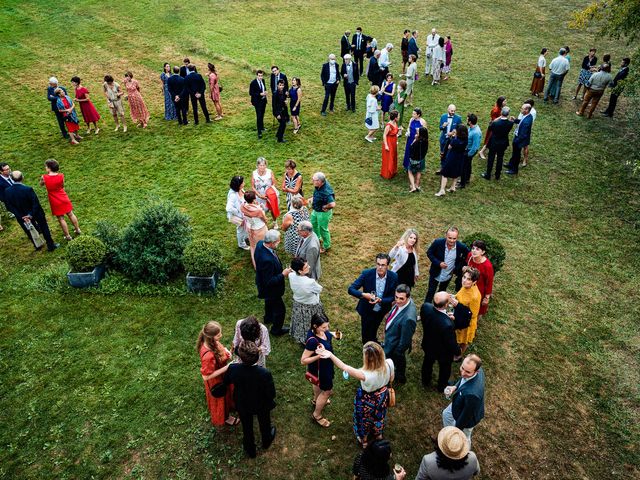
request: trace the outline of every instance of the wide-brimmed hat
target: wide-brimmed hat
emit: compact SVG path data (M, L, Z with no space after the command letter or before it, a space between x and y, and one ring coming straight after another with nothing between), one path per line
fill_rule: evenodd
M438 446L444 455L451 459L456 460L464 458L469 452L469 443L465 434L459 429L453 426L449 426L443 428L438 435Z

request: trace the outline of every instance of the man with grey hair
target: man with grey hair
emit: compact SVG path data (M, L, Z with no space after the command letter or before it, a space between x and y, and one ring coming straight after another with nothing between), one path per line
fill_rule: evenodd
M548 101L549 96L553 96L553 104L558 104L562 85L564 77L570 68L569 60L566 57L567 52L565 48L561 48L557 57L553 59L549 66L549 70L551 73L550 77L544 96L544 102Z
M299 223L297 228L300 241L295 256L303 258L306 260L310 268L307 276L316 280L319 280L322 274L320 258L320 243L318 238L314 231L311 222L305 220Z
M389 67L391 64L390 58L390 54L394 46L390 43L387 43L385 47L380 52L380 56L378 60L378 63L380 71L380 76L383 80L389 72Z
M67 92L66 89L58 84L57 78L53 76L49 78L49 85L47 89L47 98L51 104L51 110L55 113L59 126L63 138L68 139L69 135L66 129L63 114L58 110L57 105L58 96L55 94L55 90L58 88L62 89L66 96Z
M509 119L510 109L506 106L502 108L500 117L489 124L488 131L491 135L489 142L489 154L487 162L487 167L485 172L481 174L481 177L487 180L491 180L492 171L494 162L497 155L497 161L495 173L495 179L499 181L502 170L505 151L509 145L509 134L514 124L513 120Z
M326 116L326 111L327 105L329 102L329 109L332 114L334 110L334 103L337 87L340 81L339 70L336 60L335 54L330 54L328 57L328 63L323 64L321 72L321 79L325 92L321 113L322 116Z
M267 231L263 240L258 242L254 254L256 269L256 276L255 280L258 292L258 298L265 300L264 323L272 323L271 334L278 336L288 333L289 328L283 326L286 310L282 297L285 291L285 278L291 273L291 268L283 268L276 251L280 241L280 232L273 229Z
M381 53L380 50L375 50L373 55L370 59L368 65L367 77L371 84L380 87L383 79L380 73L380 68L378 63L379 59Z
M331 237L328 227L333 215L333 210L336 205L334 192L328 181L322 172L316 172L312 177L314 188L314 192L313 197L308 199L308 203L312 204L311 222L315 233L322 242L322 247L319 253L323 253L331 248Z
M345 92L346 102L346 110L354 112L356 111L356 90L359 80L359 73L358 66L352 59L350 53L343 56L344 62L341 67L341 72L343 79L343 84Z
M438 45L440 37L437 33L436 29L432 27L431 33L427 36L426 43L426 56L425 75L433 75L432 68L432 59L435 47Z

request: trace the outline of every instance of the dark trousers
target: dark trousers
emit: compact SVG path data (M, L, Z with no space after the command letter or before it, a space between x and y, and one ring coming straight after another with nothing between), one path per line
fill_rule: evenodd
M174 101L174 103L177 115L179 125L185 125L189 122L187 122L188 102L182 99L178 101Z
M429 281L427 293L425 299L425 303L432 303L435 293L441 291L446 291L451 279L441 282L440 282L434 277L430 276ZM458 278L456 281L456 288L458 283Z
M289 119L288 117L281 115L281 118L278 120L279 124L276 134L278 141L283 141L284 137L284 133L286 128L287 123Z
M328 84L328 83L324 85L325 93L321 112L325 112L329 102L329 111L333 111L334 107L334 102L337 89L338 83ZM330 99L330 104L329 101Z
M344 86L346 102L346 106L347 110L351 110L355 112L356 108L356 91L357 83L349 83L345 80Z
M391 358L394 364L395 368L395 380L399 383L406 383L406 360L405 353L400 353L394 352L387 356L387 358Z
M256 448L253 427L253 422L254 414L243 412L238 412L243 431L243 447L246 453L251 457L256 457ZM268 410L257 413L258 421L261 435L261 439L263 446L268 446L271 442L271 426L270 411Z
M617 94L611 93L609 101L609 104L607 108L604 112L607 115L613 117L614 112L616 108L618 99L619 96Z
M361 316L361 327L362 343L364 344L369 341L373 341L377 342L377 332L381 322L384 316L381 312L372 312L365 316Z
M200 98L196 98L195 94L191 94L190 97L193 110L194 123L197 125L199 123L198 118L198 101L199 103L204 115L207 122L211 121L210 120L209 115L206 104L206 99L203 93Z
M256 118L257 128L258 134L261 134L264 130L264 118L266 107L267 102L266 101L260 101L254 106L256 113Z
M426 351L423 362L421 375L422 377L422 384L425 386L429 386L432 378L433 366L436 361L438 362L439 370L437 386L439 391L443 391L447 385L450 377L453 358L451 357L436 358L429 355Z
M64 117L62 113L58 111L54 111L56 118L58 122L59 128L63 137L65 138L69 138L69 135L66 128L64 120Z
M508 146L507 144L503 146L491 147L489 149L489 156L488 156L486 172L490 179L492 173L494 161L497 159L495 174L495 178L499 180L503 166L504 154Z
M55 243L52 238L45 216L43 215L36 215L32 217L31 222L39 233L43 236L49 249L53 249ZM19 215L15 215L16 219L24 231L30 241L33 243L33 240L23 220Z
M281 297L277 297L273 298L265 298L265 305L264 322L267 324L272 322L271 333L279 333L281 330L284 322L286 311L285 305Z
M354 53L354 62L359 65L358 66L360 74L362 75L364 71L363 67L364 63L364 53Z
M512 154L510 160L508 164L508 169L518 174L518 170L521 158L522 152L522 148L518 147L515 142L513 142L512 149Z
M470 156L467 155L464 160L463 165L460 183L462 187L466 186L469 182L472 171L472 160L475 155Z

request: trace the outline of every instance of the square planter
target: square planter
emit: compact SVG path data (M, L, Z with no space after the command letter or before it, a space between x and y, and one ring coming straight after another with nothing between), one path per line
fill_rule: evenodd
M213 276L205 277L193 276L188 272L186 279L187 288L189 291L194 293L211 292L215 291L216 286L218 277L218 275L216 272Z
M69 271L67 274L67 277L70 285L77 288L85 288L94 286L98 286L105 273L105 269L104 265L97 265L92 272L85 272L77 273Z

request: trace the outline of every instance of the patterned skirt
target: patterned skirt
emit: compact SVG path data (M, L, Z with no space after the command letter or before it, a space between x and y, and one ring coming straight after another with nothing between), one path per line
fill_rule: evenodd
M590 70L581 69L578 80L579 85L586 85L592 74Z
M382 435L384 430L389 398L387 386L385 386L373 392L366 392L360 386L357 391L354 400L353 429L356 436L359 441L364 442L368 441L370 437L376 438Z
M317 304L306 304L300 303L294 300L292 303L292 309L290 329L290 336L302 344L305 344L307 337L307 333L311 327L311 319L314 314L319 313L323 313L323 307L321 302Z

